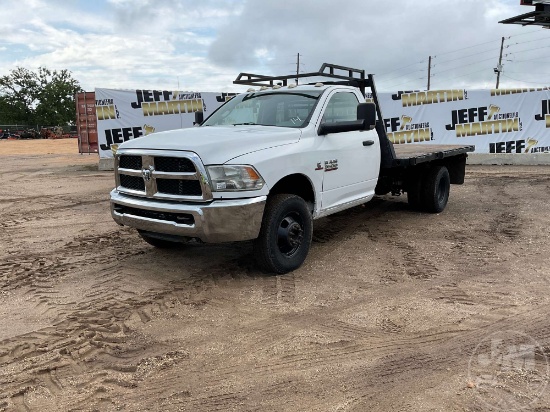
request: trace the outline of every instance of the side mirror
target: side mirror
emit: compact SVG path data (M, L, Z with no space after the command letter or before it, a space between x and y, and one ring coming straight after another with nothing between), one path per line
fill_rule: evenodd
M204 113L201 111L197 111L196 110L195 115L194 125L200 125L204 120Z
M373 103L360 103L357 107L357 120L364 120L365 124L365 130L371 130L375 128L376 120L376 105Z
M319 135L324 135L333 133L337 133L353 131L370 130L374 129L376 124L376 105L373 103L360 103L357 107L357 120L353 121L345 121L333 123L324 123L320 125L318 132Z

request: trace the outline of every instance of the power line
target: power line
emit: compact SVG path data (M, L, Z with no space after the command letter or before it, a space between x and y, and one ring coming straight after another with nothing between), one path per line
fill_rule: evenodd
M484 50L484 51L461 57L449 60L446 60L442 62L437 62L434 66L434 67L438 65L443 64L450 62L454 62L453 61L465 59L469 57L476 56L482 54L486 54L486 53L494 51L493 49L489 50Z
M539 29L528 32L523 33L515 35L511 35L507 38L518 37L526 35L537 32L541 32L542 30L546 30L543 28L539 28Z
M498 56L480 60L470 63L460 65L443 70L437 71L437 68L434 73L430 73L430 77L439 77L441 74L482 63L488 61L496 61ZM496 51L495 49L491 49L441 61L436 60L432 68L449 63L462 60ZM495 40L480 43L454 50L443 53L436 54L433 59L438 57L452 54L489 44L495 44L503 39ZM424 69L408 71L406 73L386 79L380 79L381 82L388 82L424 71ZM517 42L504 46L504 43L501 43L502 48L506 49L524 44L545 40L547 38L539 38L531 40ZM511 51L504 55L504 57L511 57L515 54L538 50L550 47L549 45L525 50ZM467 76L486 71L489 73L490 68L487 67L482 69L456 76L451 77L448 81L458 78ZM393 70L384 74L385 75L397 72L416 65L425 63L428 60L423 60ZM387 88L391 88L405 84L410 84L417 81L426 79L426 77L416 78L387 86ZM542 29L539 29L503 38L507 40L535 33L540 33ZM539 57L534 59L526 60L525 61L535 60L544 58ZM513 62L513 60L503 59L506 61Z
M434 76L438 74L466 67L481 63L486 61L493 60L493 61L498 59L498 55L497 57L493 57L477 61L473 63L471 63L459 66L450 68L445 70L440 71L435 73Z
M515 63L519 63L532 61L537 60L542 60L549 59L549 57L547 56L541 56L543 57L538 57L530 59L520 60L507 60L508 62Z
M525 83L534 84L543 85L546 83L542 82L533 82L522 80L516 79L511 77L504 74L502 74L502 76L508 78L512 80L521 82Z
M420 69L408 72L399 76L394 77L390 79L382 79L379 81L384 82L388 82L393 80L398 79L411 74L414 73L420 72L424 72L425 69L423 68L421 69Z
M485 72L492 75L493 71L491 67L485 67L482 69L478 70L464 74L451 77L443 77L447 83L459 78L468 76L482 72ZM440 78L436 78L437 81Z
M415 63L413 63L391 71L385 73L384 75L390 74L401 70L418 64L422 64L426 62L428 60L422 60L422 61Z
M427 78L425 77L420 77L422 78L411 79L404 82L399 83L384 87L387 89L391 89L398 86L405 84L409 84L413 82L414 81L424 80ZM410 87L411 89L415 89L414 87Z
M481 43L480 43L451 51L443 53L438 53L437 52L436 57L454 53L461 51L466 50L484 45L493 43L501 41L499 40L501 39L496 39L494 40L489 41ZM542 29L532 31L515 35L508 36L507 39L513 38L514 37L518 37L537 32L541 32Z
M454 77L449 80L452 80L458 78L467 76L481 72L485 71L489 72L489 69L487 68L483 68L483 69L472 72L465 74L457 76L454 76Z
M481 43L463 48L452 51L451 51L444 53L438 53L437 52L436 57L454 53L461 51L466 50L484 45L497 42L497 40L492 40L494 41L490 41L482 43Z
M544 46L536 48L524 50L519 51L515 52L511 52L504 55L506 57L510 55L511 55L528 52L531 51L538 50L546 48L550 48L550 45L546 46Z
M527 71L523 72L511 71L507 71L507 73L516 74L526 74L535 75L550 76L550 73L543 73L529 72Z
M546 37L544 38L540 38L523 42L518 42L510 44L508 47L513 47L517 45L530 43L543 40L550 40L550 37Z

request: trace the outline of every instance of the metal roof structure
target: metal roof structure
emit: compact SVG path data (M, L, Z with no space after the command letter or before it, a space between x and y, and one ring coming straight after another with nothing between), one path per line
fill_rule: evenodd
M534 6L536 10L506 19L498 22L504 24L520 24L524 26L533 25L541 26L544 28L550 28L550 1L544 0L521 0L520 5Z

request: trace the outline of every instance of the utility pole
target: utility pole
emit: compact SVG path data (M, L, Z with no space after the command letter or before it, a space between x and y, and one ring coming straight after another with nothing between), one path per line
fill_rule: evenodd
M502 37L502 39L500 51L499 63L498 64L496 69L495 67L495 71L497 74L496 89L500 88L499 87L500 81L500 75L502 71L502 62L503 52L505 37Z
M431 72L432 60L432 56L429 56L428 74L428 79L427 88L428 92L430 90L431 82Z
M296 83L298 86L299 79L298 75L299 77L300 61L300 53L298 53L297 56L297 64L296 75L297 75L296 79Z

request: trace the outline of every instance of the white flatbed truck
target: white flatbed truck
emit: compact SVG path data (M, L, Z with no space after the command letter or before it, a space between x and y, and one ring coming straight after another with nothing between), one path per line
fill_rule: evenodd
M298 268L306 259L312 240L313 220L368 202L376 195L407 193L409 206L421 211L436 213L443 211L449 198L450 185L464 183L467 153L474 150L474 146L457 146L416 144L394 145L388 140L373 78L361 70L325 63L318 72L301 74L297 76L330 79L321 83L298 85L291 82L297 75L269 76L241 73L234 83L254 86L246 92L233 97L203 121L198 112L198 127L161 132L126 142L118 147L115 157L116 188L111 191L111 215L118 224L136 228L145 241L159 248L176 247L191 240L209 243L254 240L254 255L260 267L268 272L282 274ZM375 103L364 103L366 89L370 89Z

